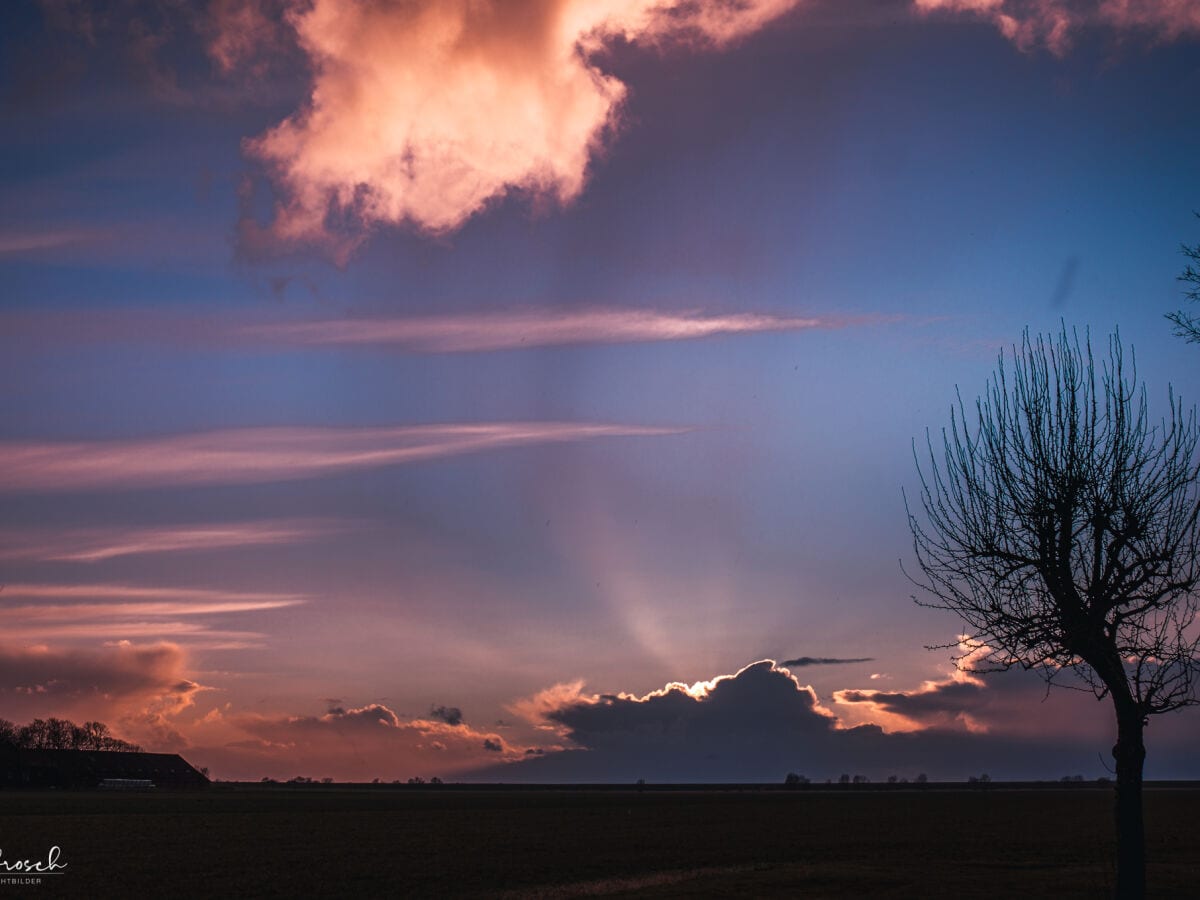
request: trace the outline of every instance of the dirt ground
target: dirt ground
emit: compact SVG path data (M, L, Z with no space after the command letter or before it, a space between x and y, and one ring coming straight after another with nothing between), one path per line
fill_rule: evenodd
M0 794L0 861L45 859L51 845L60 847L64 869L35 883L2 883L19 875L0 871L0 891L15 897L593 897L927 897L945 895L1105 897L1113 886L1112 792L1095 788L915 790L682 791L494 790L218 786L205 791L132 793L62 792ZM1200 790L1159 788L1145 794L1151 896L1200 897Z

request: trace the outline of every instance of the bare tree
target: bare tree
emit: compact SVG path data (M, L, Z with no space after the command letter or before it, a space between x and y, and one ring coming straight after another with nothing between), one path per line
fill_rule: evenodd
M1200 542L1196 417L1169 391L1169 416L1152 423L1131 355L1128 365L1118 336L1110 337L1108 355L1097 372L1090 342L1064 330L1056 337L1024 337L1007 367L1005 355L970 417L960 394L938 447L926 433L927 462L917 459L923 517L908 514L922 579L913 579L925 591L918 604L957 612L970 630L962 657L986 672L1018 667L1040 671L1050 684L1063 683L1112 699L1117 722L1116 763L1117 896L1142 897L1146 886L1142 813L1143 731L1151 716L1196 703Z
M1180 250L1189 261L1178 280L1186 285L1184 294L1189 301L1200 302L1200 243L1193 247L1182 245ZM1176 335L1183 337L1190 342L1200 342L1200 318L1182 310L1167 314L1168 319L1174 323Z
M112 736L106 724L99 722L86 722L82 727L70 721L51 717L47 719L35 719L22 727L0 718L0 744L26 749L110 750L140 752L140 746Z

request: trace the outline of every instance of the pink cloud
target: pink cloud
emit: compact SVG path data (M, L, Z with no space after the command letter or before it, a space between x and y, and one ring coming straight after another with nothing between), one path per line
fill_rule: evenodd
M241 605L245 608L274 608L303 602L303 595L166 587L152 587L118 584L31 584L13 583L0 587L0 599L91 599L110 598L123 600L164 601L170 604L182 603L195 604L191 608L208 605L213 607Z
M11 625L6 629L5 637L13 640L34 641L50 640L84 642L144 639L162 639L187 640L189 646L196 648L202 645L207 648L245 649L261 647L265 635L259 632L214 629L203 623L160 619L143 620L119 619L88 622L31 622Z
M17 719L55 715L120 722L121 736L146 743L148 749L161 748L168 720L192 705L195 696L206 688L187 677L187 656L181 647L171 643L135 644L123 642L99 650L55 649L45 646L19 647L0 645L0 696L6 716Z
M1158 40L1170 40L1200 35L1200 6L1192 0L913 0L915 8L922 13L944 12L971 15L989 21L1022 50L1030 50L1042 45L1059 56L1068 51L1075 33L1083 28L1098 27L1122 31L1141 31Z
M223 713L196 723L195 734L225 735L225 743L193 749L189 755L197 764L208 765L221 777L259 778L266 773L281 778L302 775L350 780L368 780L374 776L387 780L450 775L496 761L511 761L523 758L526 748L510 743L494 732L477 729L465 723L455 724L425 719L405 719L380 702L357 708L335 708L320 716L299 716Z
M303 595L165 587L149 587L118 584L8 584L0 593L0 633L10 640L40 641L49 639L68 640L128 639L167 636L232 642L253 640L263 636L255 632L215 630L195 617L269 611L295 606L308 600ZM38 601L33 603L7 604L12 600Z
M539 728L560 731L562 727L552 724L551 716L559 710L577 705L598 702L598 696L583 694L584 680L570 682L559 683L540 691L529 697L521 698L507 705L507 709L522 720Z
M687 429L595 423L535 422L430 425L348 429L294 428L243 429L126 440L45 442L29 441L0 442L0 491L112 489L164 486L253 483L317 477L350 470L375 468L501 448L619 436L655 436L681 434Z
M503 311L416 316L289 321L249 319L239 323L148 308L97 311L78 309L67 312L0 312L0 332L15 345L36 343L162 343L187 345L255 347L264 341L297 346L394 346L413 353L473 352L553 346L690 340L744 334L790 332L882 324L899 321L901 317L871 314L850 316L783 315L765 312L710 313L697 310L672 311L668 310L586 306L567 309L516 308Z
M719 47L762 28L796 6L799 0L548 0L428 0L399 4L315 0L291 5L288 19L313 69L312 93L305 107L246 145L248 153L266 163L282 195L270 227L273 237L285 243L333 243L343 263L371 226L408 224L433 235L453 231L492 202L512 192L562 205L581 195L591 163L618 122L626 85L594 64L594 55L615 38L655 45L672 42ZM349 225L338 238L329 223L335 219Z
M467 352L577 344L689 340L721 335L805 330L840 327L849 321L754 313L707 314L696 312L673 313L650 310L600 308L562 311L534 311L379 319L348 319L249 326L245 332L254 336L304 345L394 345L413 352Z
M235 547L288 544L309 541L344 530L347 525L331 520L305 519L277 519L235 523L221 523L134 528L70 529L63 531L31 531L27 529L0 530L0 560L36 560L93 563L121 557L148 554L205 551Z

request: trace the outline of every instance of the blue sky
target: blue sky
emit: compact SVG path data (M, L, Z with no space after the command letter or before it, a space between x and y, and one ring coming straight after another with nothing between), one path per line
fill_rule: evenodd
M195 8L128 0L106 15L51 1L6 6L0 180L0 519L5 616L22 624L4 639L0 715L99 717L144 745L179 750L222 775L457 776L501 764L513 779L579 770L597 778L664 755L663 746L623 745L609 758L569 713L612 693L632 696L732 675L760 659L871 658L791 670L840 731L875 725L859 764L893 757L900 730L931 774L960 775L1000 759L1018 776L1052 764L1090 766L1109 739L1109 710L1074 694L1042 704L1039 683L1000 678L969 728L959 712L908 721L833 699L838 690L932 691L957 684L947 655L922 649L958 634L954 618L915 608L898 562L911 554L900 488L915 484L911 441L944 424L957 385L968 399L982 390L1001 347L1063 323L1132 344L1152 399L1200 396L1196 349L1173 336L1164 315L1182 305L1180 244L1200 241L1199 21L1151 4L984 4L925 2L695 4L537 4L519 17L513 4L311 4L241 0ZM1151 737L1150 774L1196 774L1180 756L1198 726L1187 711ZM782 748L742 772L717 763L699 776L781 777ZM828 777L839 744L814 741L809 775ZM786 735L747 718L747 740L778 749ZM438 705L462 708L460 724L432 715ZM747 686L784 684L748 669Z

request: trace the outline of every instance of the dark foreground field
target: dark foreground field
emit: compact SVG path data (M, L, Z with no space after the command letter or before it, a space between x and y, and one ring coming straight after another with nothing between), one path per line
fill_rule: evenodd
M0 895L47 897L288 897L459 896L576 897L588 896L905 897L958 896L1103 897L1112 887L1111 792L1102 789L978 790L709 792L400 790L321 787L291 789L217 786L202 792L123 794L53 792L0 794L0 859L43 857L51 845L61 846L65 872L32 885L0 885ZM1162 788L1147 791L1146 806L1152 897L1200 897L1200 791Z

